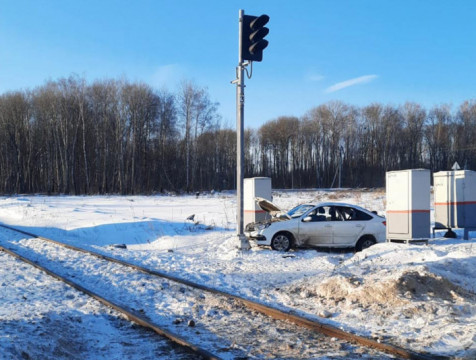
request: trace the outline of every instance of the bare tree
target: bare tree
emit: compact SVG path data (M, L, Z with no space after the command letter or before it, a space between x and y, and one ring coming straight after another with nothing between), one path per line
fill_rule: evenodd
M169 189L190 191L214 188L235 188L236 134L233 129L220 127L218 105L211 100L208 90L186 81L177 93L157 92L146 84L121 80L102 80L89 84L77 75L55 81L50 81L32 91L11 92L0 95L0 191L4 193L35 192L88 194L93 193L147 193ZM469 100L462 103L454 113L448 105L435 106L428 111L417 103L407 103L402 106L375 104L359 108L340 102L331 102L314 107L301 118L282 116L267 122L257 129L248 129L245 133L245 176L271 176L275 187L326 187L336 184L336 175L341 177L343 186L383 186L384 171L415 167L427 167L434 171L448 169L455 160L468 169L476 168L476 101Z
M204 131L212 129L217 125L219 118L216 111L218 103L213 103L210 99L206 88L200 88L190 82L184 82L178 97L178 106L181 123L185 157L186 179L186 190L189 191L194 187L194 173L196 172L198 161L195 155L195 150L197 146L197 139Z

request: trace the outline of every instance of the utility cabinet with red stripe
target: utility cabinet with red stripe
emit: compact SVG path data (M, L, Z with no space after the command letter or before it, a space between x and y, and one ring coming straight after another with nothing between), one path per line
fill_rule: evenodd
M412 170L391 171L386 173L386 233L387 241L402 240L406 241L413 240L427 240L430 236L430 171L426 169L410 169Z
M244 195L243 203L244 217L244 224L254 223L266 220L271 217L269 214L259 207L255 200L258 197L263 198L272 202L272 191L271 178L265 177L255 177L253 178L245 178L243 187Z
M468 239L468 230L472 230L476 228L476 172L468 170L458 170L456 171L441 171L433 174L434 188L435 229L445 229L460 228L465 229L464 238Z

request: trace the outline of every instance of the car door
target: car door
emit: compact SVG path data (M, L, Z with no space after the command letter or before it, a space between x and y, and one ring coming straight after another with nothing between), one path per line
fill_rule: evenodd
M301 218L299 224L299 239L300 245L319 246L332 245L332 239L333 235L329 212L330 207L324 206L313 209L302 217Z
M333 243L337 246L347 245L350 246L354 246L357 241L364 230L366 225L365 216L362 216L360 211L351 207L343 206L336 207L336 211L339 215L333 225Z

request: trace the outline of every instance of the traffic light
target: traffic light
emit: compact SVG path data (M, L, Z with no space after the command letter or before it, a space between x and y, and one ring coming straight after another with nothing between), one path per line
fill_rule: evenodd
M263 50L268 46L268 41L263 38L269 33L269 29L265 25L269 22L269 15L262 15L258 17L257 16L243 15L242 30L242 49L241 54L242 60L258 61L262 61Z

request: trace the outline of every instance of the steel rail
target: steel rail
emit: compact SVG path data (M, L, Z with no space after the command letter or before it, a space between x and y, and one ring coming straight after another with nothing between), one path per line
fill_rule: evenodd
M50 242L69 249L89 254L98 258L123 265L151 275L159 277L194 288L233 299L252 309L275 319L288 321L297 325L328 336L337 338L364 346L373 348L402 358L416 360L448 359L448 357L423 354L391 344L378 341L340 329L334 326L320 322L316 320L312 320L272 307L229 293L162 272L150 269L89 250L70 245L6 225L0 224L1 227L30 236L34 238Z
M126 316L131 321L145 328L149 329L181 346L207 360L219 360L221 358L207 351L168 331L149 321L144 317L131 311L116 303L111 301L71 280L64 277L46 268L31 260L20 255L15 252L0 245L0 250L44 272L54 278L63 282L79 291L88 295L103 304L113 309Z

